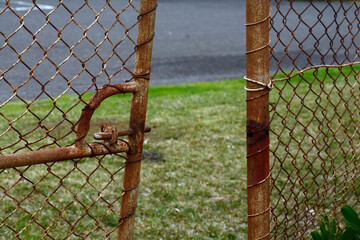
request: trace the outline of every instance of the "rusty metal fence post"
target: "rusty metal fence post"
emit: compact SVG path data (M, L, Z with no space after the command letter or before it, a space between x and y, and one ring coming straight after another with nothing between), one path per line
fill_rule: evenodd
M248 239L270 239L270 195L269 191L270 187L269 154L269 92L270 88L269 77L269 0L246 0L246 46L247 66L246 71L247 111L247 121L246 125L247 131L247 178L248 200Z
M144 135L148 93L150 72L151 70L151 62L155 23L155 12L157 5L157 0L142 0L141 3L139 19L140 21L138 30L137 49L136 53L134 79L137 90L133 95L130 117L130 121L129 126L133 133L129 137L129 142L130 150L127 154L124 176L123 194L121 202L121 207L120 216L121 220L118 233L118 240L133 239L134 225L134 220L137 203L138 187L140 180L140 172Z

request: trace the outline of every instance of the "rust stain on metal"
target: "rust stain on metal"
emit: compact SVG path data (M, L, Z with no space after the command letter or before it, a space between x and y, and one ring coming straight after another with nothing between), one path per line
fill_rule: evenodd
M89 100L87 104L82 111L79 122L77 132L76 140L75 145L80 148L82 148L86 146L85 139L90 128L90 121L93 114L96 109L100 106L101 102L107 98L116 94L123 93L132 93L136 92L137 88L136 84L132 82L127 83L121 83L107 86L97 91L95 95Z
M252 144L256 144L260 141L262 141L267 140L265 139L269 137L269 125L265 125L257 122L253 120L248 120L246 125L247 131L247 144L252 145Z
M99 133L94 134L94 139L99 140L108 140L112 138L112 133L101 132ZM134 134L133 130L129 129L125 129L127 130L119 130L118 129L117 134L120 138L120 136L128 136ZM146 127L145 126L144 133L149 133L151 131L151 127Z
M133 239L135 212L137 206L138 188L140 181L140 171L145 127L147 102L150 74L151 68L152 46L152 41L154 37L155 21L155 15L157 4L157 0L142 0L140 9L138 35L136 51L134 80L137 90L133 95L131 107L129 128L132 134L129 137L129 142L130 150L127 154L127 163L125 166L123 186L124 192L121 201L120 217L121 221L118 231L118 240L128 240Z
M128 152L129 150L128 144L125 142L120 140L115 144L110 144L94 143L87 145L83 148L79 148L75 146L64 147L62 148L49 149L22 153L8 155L4 155L0 156L0 169L38 164L68 160L96 156L112 153Z
M85 138L89 131L91 118L94 112L100 105L103 100L113 95L121 93L132 93L136 92L136 84L131 82L129 83L123 83L107 86L101 89L92 97L84 108L80 117L75 146L51 149L41 150L23 153L8 155L4 155L0 156L0 168L16 167L36 164L60 161L102 155L110 153L117 153L129 151L128 145L121 141L118 142L116 133L116 138L112 136L111 144L108 145L96 143L86 145Z

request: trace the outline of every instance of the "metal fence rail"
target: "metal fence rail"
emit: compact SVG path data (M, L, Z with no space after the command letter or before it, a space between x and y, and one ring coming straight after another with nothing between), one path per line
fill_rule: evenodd
M273 88L270 95L271 135L271 169L272 173L271 196L272 208L271 239L301 239L308 238L311 230L316 229L317 223L324 215L340 218L340 207L347 203L360 212L360 100L360 66L359 62L360 28L359 4L355 1L302 2L274 0L271 4L270 34L272 38L270 53L270 65L277 68L272 78Z
M146 107L155 19L156 0L128 1L57 1L41 4L34 1L17 1L8 0L0 2L0 186L0 239L132 239L144 133L151 130L145 126ZM108 124L92 123L94 112L107 97L121 93L132 93L130 120L120 125L129 125L122 130ZM96 121L113 120L95 117Z

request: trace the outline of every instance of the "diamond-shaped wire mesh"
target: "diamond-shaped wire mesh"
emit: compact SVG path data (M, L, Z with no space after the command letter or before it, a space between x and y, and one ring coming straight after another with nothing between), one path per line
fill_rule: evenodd
M0 80L1 98L1 137L8 140L7 146L1 145L1 154L16 152L23 150L34 150L40 147L56 145L63 146L74 142L74 135L79 112L90 97L85 93L92 92L106 84L111 84L131 79L133 74L137 29L137 18L139 12L132 2L122 1L79 1L68 3L60 1L50 9L42 10L40 6L30 2L25 5L24 10L18 12L14 6L19 1L8 1L2 2L2 8L0 16L0 34L2 38L0 50L1 76ZM15 106L17 111L6 111ZM42 111L44 107L50 108L47 112ZM48 97L52 102L41 100Z
M311 230L317 229L317 221L326 215L340 219L340 208L344 203L354 207L360 213L360 128L360 66L359 62L360 30L359 5L356 1L300 2L275 0L271 2L272 12L270 23L271 48L270 65L276 69L273 75L274 88L270 94L271 120L272 184L271 191L272 213L272 239L301 239L308 238Z
M76 132L81 111L93 93L104 85L109 85L132 80L134 66L140 1L98 1L94 0L74 1L26 1L0 0L0 155L73 145L76 139ZM125 157L119 154L100 157L14 168L0 170L0 239L104 239L115 238L120 219L120 201L124 192L122 187L124 162Z
M123 163L118 160L114 161L114 156L107 156L94 159L88 159L43 165L38 165L13 169L1 170L1 198L2 206L0 235L2 239L66 239L90 237L92 239L116 238L116 231L119 223L120 201L122 194Z

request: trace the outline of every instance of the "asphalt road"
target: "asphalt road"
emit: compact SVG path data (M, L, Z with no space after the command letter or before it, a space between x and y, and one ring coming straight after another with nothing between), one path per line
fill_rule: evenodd
M11 68L0 82L0 99L5 100L11 96L16 88L19 96L29 99L47 96L39 93L43 89L53 97L65 91L69 93L81 92L88 88L94 90L94 78L98 87L108 83L109 76L116 75L111 82L119 82L130 77L126 70L116 74L123 62L115 56L111 57L113 46L107 42L97 47L98 55L91 57L96 47L104 38L104 32L97 23L87 31L87 38L80 44L75 43L84 37L83 31L94 21L95 16L86 5L82 10L75 14L76 23L70 23L61 32L61 38L64 42L58 40L58 30L68 22L71 16L67 8L60 7L49 17L54 26L47 25L43 28L46 18L39 9L24 17L24 25L15 35L10 34L21 26L19 18L9 10L3 12L0 17L0 69L5 70ZM154 85L184 82L239 78L245 75L246 62L245 51L245 0L158 0L156 27L156 36L154 42L151 82ZM316 8L307 8L308 2L293 2L294 11L289 11L289 4L285 2L279 6L272 4L272 14L278 16L274 21L274 28L271 33L272 44L275 48L273 53L278 60L282 59L279 64L285 70L290 70L294 67L291 59L295 59L297 68L307 67L311 64L329 64L340 63L356 57L359 51L360 37L354 37L360 29L357 18L358 12L346 10L350 3L345 3L345 7L340 8L338 3L332 3L319 18L318 9L323 9L326 3L316 3ZM31 0L13 1L12 7L19 16L23 16L31 6ZM107 7L99 20L105 27L110 27L114 20L115 14ZM116 48L124 61L133 47L132 43L127 39ZM40 7L45 14L58 4L58 0L37 0ZM124 30L117 26L108 33L110 37L115 43L124 37ZM70 11L75 11L84 1L65 1ZM90 4L97 12L104 6L103 1L89 0ZM34 44L19 58L15 50L20 53L33 43L33 38L29 32L36 33L36 39L39 44ZM277 11L278 7L287 15L286 26ZM126 16L130 19L136 17L136 12L128 8ZM113 1L115 8L121 9L126 1ZM278 62L272 61L270 71L276 71ZM133 23L125 17L123 21L127 28ZM106 71L102 71L103 67L101 59L107 59ZM349 20L354 19L353 24L343 20L345 12ZM133 57L125 63L131 70ZM0 12L5 6L5 0L0 0ZM130 31L130 37L136 40L136 31ZM13 68L10 67L19 60L21 62ZM296 12L303 12L300 19ZM322 23L314 24L320 19ZM5 44L5 36L9 38ZM295 29L295 35L290 34ZM75 54L69 57L71 51ZM44 49L49 49L45 54ZM36 66L35 70L29 73ZM281 40L277 40L279 35Z

